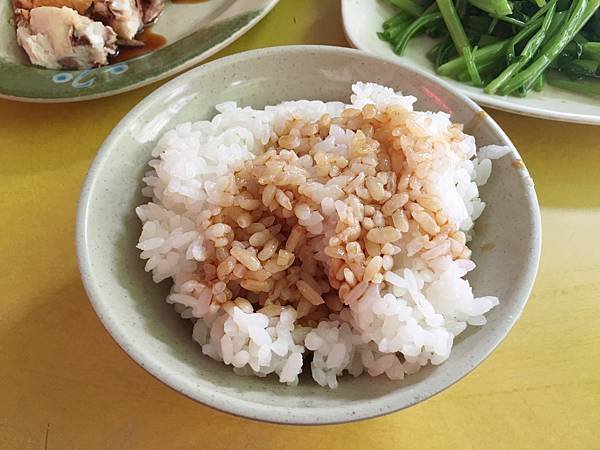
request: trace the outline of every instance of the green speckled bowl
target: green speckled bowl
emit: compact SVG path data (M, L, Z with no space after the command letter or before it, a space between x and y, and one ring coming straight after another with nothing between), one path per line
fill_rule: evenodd
M95 69L74 71L45 69L31 65L25 53L18 45L14 28L10 23L12 13L11 0L0 2L0 97L24 101L41 102L62 102L86 100L108 96L140 87L184 70L212 55L238 38L251 28L277 4L278 0L213 0L184 4L174 4L167 0L164 12L152 28L154 32L167 38L167 46L136 58Z
M77 245L81 275L92 304L107 329L127 353L152 374L176 390L200 402L233 414L273 422L305 424L338 423L378 416L413 405L443 390L463 377L482 361L502 340L520 315L529 295L538 266L541 235L539 209L532 181L518 154L498 125L471 101L428 76L409 68L354 50L333 47L303 46L270 48L239 54L206 64L171 81L144 100L121 121L104 143L90 170L81 195L77 221ZM214 104L228 100L257 107L293 99L348 100L351 84L357 80L378 82L418 96L417 108L448 111L475 136L479 145L495 143L511 146L513 152L495 162L492 176L481 194L488 205L477 225L476 236L471 246L478 268L469 276L476 294L496 294L502 301L488 316L489 323L481 328L472 328L459 337L448 361L438 367L429 367L403 381L390 381L383 377L343 377L337 390L323 389L306 376L296 388L280 384L275 378L253 378L236 376L229 367L208 358L191 338L191 323L180 318L164 300L170 284L154 285L135 247L141 228L133 208L145 201L140 194L142 176L151 157L150 152L160 135L181 121L207 119L215 115Z

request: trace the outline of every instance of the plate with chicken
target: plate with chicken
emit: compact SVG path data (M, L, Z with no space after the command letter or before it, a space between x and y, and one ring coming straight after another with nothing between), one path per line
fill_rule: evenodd
M278 0L13 0L0 3L0 97L25 101L44 102L66 102L99 98L131 90L169 76L186 69L207 58L238 38L256 24L274 7Z

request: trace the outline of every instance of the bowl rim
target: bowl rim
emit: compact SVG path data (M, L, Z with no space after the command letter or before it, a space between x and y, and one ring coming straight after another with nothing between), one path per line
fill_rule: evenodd
M539 265L541 249L541 220L539 206L533 183L526 169L519 170L518 174L525 186L531 218L530 262L527 266L520 285L512 297L517 299L515 314L506 321L506 327L495 334L481 356L457 370L441 384L430 389L422 395L415 394L410 401L395 405L388 395L361 405L360 409L350 414L347 405L343 405L309 408L290 408L282 406L261 404L216 392L208 392L198 389L192 390L190 384L177 379L168 371L161 370L162 364L146 356L142 348L136 345L111 317L109 304L104 301L101 290L94 282L94 276L87 244L90 202L100 169L109 156L109 151L128 123L150 105L177 86L212 70L248 59L277 56L288 53L315 53L335 55L343 55L391 64L416 73L454 95L471 109L486 115L484 121L505 145L510 146L512 154L517 158L522 159L511 141L497 123L470 99L447 84L419 69L355 49L321 45L295 45L256 49L232 55L210 62L185 73L168 82L143 99L120 120L102 144L87 173L78 202L75 234L78 265L85 291L97 315L108 332L125 353L152 375L176 391L209 407L241 417L273 423L308 425L347 423L380 416L404 409L441 392L454 384L467 375L490 355L493 350L501 343L519 318L531 293Z

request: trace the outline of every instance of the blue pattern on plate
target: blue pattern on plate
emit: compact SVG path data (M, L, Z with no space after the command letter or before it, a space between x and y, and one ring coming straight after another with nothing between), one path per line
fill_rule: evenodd
M88 69L81 72L75 77L72 72L63 72L53 75L52 80L55 83L60 84L72 81L71 85L73 88L80 89L87 88L93 85L96 81L96 77L92 77L87 79L88 75L95 73L99 70L110 75L119 75L127 72L129 68L126 63L120 63L115 65L111 65L101 69Z

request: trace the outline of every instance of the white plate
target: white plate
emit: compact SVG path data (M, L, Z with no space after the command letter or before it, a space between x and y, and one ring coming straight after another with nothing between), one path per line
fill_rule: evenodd
M505 97L485 94L481 89L469 86L443 76L451 85L480 104L498 109L528 116L570 122L600 125L600 99L567 91L546 85L542 92L532 92L523 98L509 96ZM341 0L344 28L348 41L356 48L414 67L418 67L435 75L434 68L426 57L426 53L434 45L434 40L424 36L413 39L409 44L405 56L399 57L394 54L389 44L379 39L376 33L382 30L382 22L394 14L395 9L383 0Z

